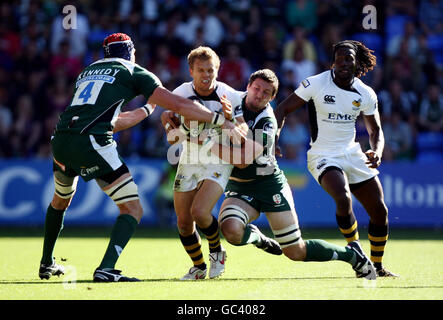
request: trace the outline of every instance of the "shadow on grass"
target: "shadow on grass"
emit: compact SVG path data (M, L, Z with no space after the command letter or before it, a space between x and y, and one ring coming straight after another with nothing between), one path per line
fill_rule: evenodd
M391 227L389 238L391 240L443 240L443 229L437 228L396 228ZM70 238L108 238L111 232L112 226L104 227L82 227L66 225L62 231L61 237ZM178 238L178 232L175 227L153 227L139 226L135 233L134 238ZM43 237L43 227L12 227L0 226L0 237ZM302 235L304 239L344 239L337 228L302 228ZM361 227L359 231L361 239L367 239L367 228ZM271 230L264 228L262 230L267 236L272 236Z
M351 276L347 277L339 276L336 277L330 276L326 277L295 277L273 278L255 278L251 277L245 278L231 278L211 279L201 280L197 283L208 282L218 282L241 281L279 281L302 280L335 280L352 279L356 278ZM60 284L67 283L67 281L57 279L48 281L46 280L24 281L16 280L0 280L0 285L43 285ZM131 283L156 282L166 282L189 283L196 283L193 281L184 281L177 278L162 278L158 279L142 279L138 282L133 282ZM84 283L99 284L104 284L88 280L77 280L74 282L80 284Z

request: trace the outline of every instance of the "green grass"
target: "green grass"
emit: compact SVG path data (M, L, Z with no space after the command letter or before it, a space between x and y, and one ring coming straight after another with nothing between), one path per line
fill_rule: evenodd
M293 262L283 256L271 256L251 246L235 247L222 240L228 254L226 273L221 278L196 282L183 282L178 280L190 267L191 263L174 231L161 232L141 229L126 247L116 267L122 269L125 274L142 279L139 283L96 284L91 281L93 271L100 261L107 245L109 229L95 229L83 231L66 228L56 245L55 256L59 262L63 257L68 272L65 276L52 278L48 281L39 279L37 275L42 246L41 229L16 229L0 230L0 300L34 299L69 300L106 300L110 299L153 300L329 300L355 299L360 300L439 300L443 299L443 237L441 231L392 230L386 250L384 262L389 269L400 274L401 278L370 281L355 278L352 269L348 264L336 261L323 263L311 262ZM344 246L344 240L338 236L336 230L309 230L303 233L304 238L321 238ZM369 244L363 229L361 235L364 250L369 253ZM203 248L206 260L208 251L207 243L203 238Z

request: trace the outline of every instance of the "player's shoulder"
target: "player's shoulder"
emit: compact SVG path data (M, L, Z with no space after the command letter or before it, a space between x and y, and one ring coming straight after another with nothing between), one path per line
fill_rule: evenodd
M361 79L355 77L353 85L358 92L363 95L371 99L372 100L377 99L377 95L373 89L368 85L364 83Z
M271 124L273 125L276 124L276 120L274 112L272 107L269 103L256 118L255 121L255 128L258 128L268 126Z
M220 81L217 81L217 87L216 91L218 96L220 97L225 94L231 102L235 102L235 104L237 104L241 103L242 95L243 97L243 92L237 90L225 83Z
M323 87L329 81L330 81L331 74L331 70L328 70L321 73L310 76L306 78L301 81L300 86L305 88L306 89L310 89L314 88Z
M326 82L330 80L331 78L331 70L326 70L326 71L316 74L306 78L308 80L312 82L313 83L318 84Z
M189 82L185 82L183 83L173 90L173 93L178 94L184 96L194 95L192 81Z
M135 63L125 59L112 57L114 58L105 58L98 60L94 62L90 65L88 67L101 64L106 64L110 65L114 67L120 67L124 70L128 72L132 75L136 70L147 70L144 68Z

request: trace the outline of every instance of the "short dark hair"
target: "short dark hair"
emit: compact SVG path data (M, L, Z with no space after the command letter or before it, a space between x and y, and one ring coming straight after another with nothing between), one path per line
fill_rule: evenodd
M353 40L345 40L334 44L333 49L333 59L335 62L335 55L338 50L342 48L346 48L354 50L356 54L357 67L354 75L358 78L365 75L369 71L373 70L376 65L376 56L372 53L375 51L368 48L361 42Z
M278 91L279 83L279 81L276 75L272 70L268 69L261 69L251 74L248 81L248 85L252 84L257 78L259 78L269 83L273 86L273 97L275 97Z

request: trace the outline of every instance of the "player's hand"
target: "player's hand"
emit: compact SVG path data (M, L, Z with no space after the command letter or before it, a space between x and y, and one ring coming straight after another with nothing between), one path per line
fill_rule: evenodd
M367 164L369 168L377 168L380 166L381 162L381 156L380 156L374 151L370 149L365 152L365 154L367 158L366 164Z
M232 120L233 116L233 111L231 102L228 100L226 95L223 95L220 99L221 105L222 103L222 108L224 116L227 120Z
M165 110L161 115L161 122L166 131L167 132L168 132L172 129L174 129L178 128L177 121L178 120L174 113L175 112L173 112L169 110Z
M245 126L244 126L237 124L238 125L234 125L234 128L230 130L229 135L233 144L236 145L242 145L247 139L248 129L245 129ZM228 123L232 123L228 121Z

